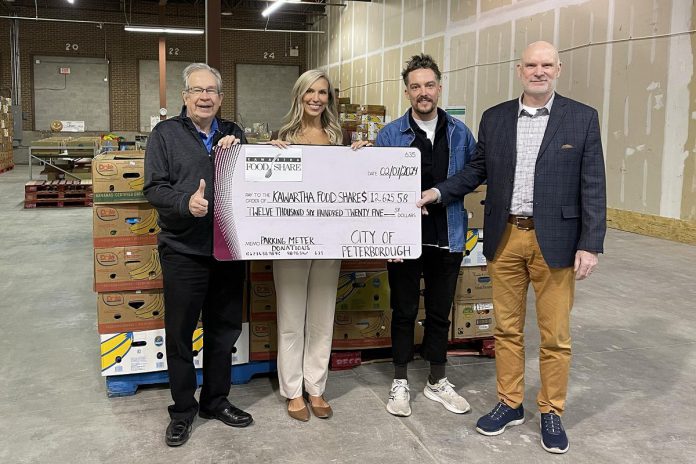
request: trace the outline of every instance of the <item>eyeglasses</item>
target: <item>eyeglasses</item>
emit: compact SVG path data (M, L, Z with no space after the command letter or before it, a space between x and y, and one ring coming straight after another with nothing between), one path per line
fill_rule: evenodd
M192 95L199 96L204 93L211 96L218 96L221 92L214 88L203 88L196 87L192 88L189 88L185 90L188 93Z

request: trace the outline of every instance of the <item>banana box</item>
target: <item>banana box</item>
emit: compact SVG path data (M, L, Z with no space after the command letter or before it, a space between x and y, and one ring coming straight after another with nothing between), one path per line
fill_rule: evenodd
M455 301L492 299L492 286L491 279L488 273L486 266L471 266L460 268L455 294Z
M463 205L467 212L468 220L468 228L473 229L482 229L484 225L484 220L485 200L487 191L486 184L480 186L474 191L464 196Z
M93 239L94 247L141 245L157 244L157 235L160 231L157 221L159 213L148 203L135 203L131 204L96 204L93 208Z
M102 334L160 329L164 329L164 300L162 290L144 290L98 293L97 298L98 332Z
M465 339L479 337L489 337L493 335L495 324L494 310L492 301L488 300L465 302L455 302L454 309L454 318L452 339Z
M461 266L485 266L487 263L485 256L483 254L483 229L473 229L471 228L467 230L465 245L464 255Z
M275 320L271 321L252 321L249 324L249 359L254 361L265 360L275 360L277 356L277 325Z
M163 287L162 272L157 245L144 245L138 246L99 248L94 248L95 292L108 292L128 290L158 289Z
M165 334L164 329L106 334L100 335L101 368L102 376L110 376L149 372L163 371L167 369ZM232 365L249 363L249 324L243 324L240 335L234 346L231 361ZM194 332L192 340L194 358L193 360L195 368L201 368L203 364L204 348L204 329L198 327Z
M143 194L144 178L144 150L130 150L128 151L113 151L98 155L92 161L93 199L95 204L102 203L122 203L145 202L146 200Z
M275 321L277 308L276 305L276 299L274 283L272 275L266 274L266 280L255 280L252 274L252 279L249 283L249 297L250 321Z
M253 281L253 276L257 276L260 280L268 280L270 274L272 276L273 268L273 260L254 260L249 262L249 272L252 276Z
M390 303L389 299L390 295L387 273L386 271L371 272L367 271L341 271L338 283L336 302L336 311L355 311L390 310Z
M391 346L391 310L385 311L337 311L335 315L332 348L337 349L372 348L381 348Z

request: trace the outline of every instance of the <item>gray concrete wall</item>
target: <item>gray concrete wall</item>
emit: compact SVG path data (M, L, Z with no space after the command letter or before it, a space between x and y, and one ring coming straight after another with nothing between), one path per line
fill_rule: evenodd
M35 128L39 130L48 130L52 120L85 121L85 131L108 131L110 127L109 106L109 71L108 62L101 58L42 56L33 56L33 91L35 102ZM70 74L59 74L59 68L70 68Z

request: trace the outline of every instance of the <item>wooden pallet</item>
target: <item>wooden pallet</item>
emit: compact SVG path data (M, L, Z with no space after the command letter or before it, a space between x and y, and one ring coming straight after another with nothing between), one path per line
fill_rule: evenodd
M90 179L86 181L80 180L36 180L25 183L25 209L45 207L62 207L73 206L84 207L86 206L91 207L93 203L92 183Z
M333 350L330 359L330 366L331 370L340 370L349 369L367 363L382 362L391 361L391 347L385 347L383 348L377 348L357 350ZM482 337L477 338L450 340L448 343L448 356L485 356L491 358L495 358L495 352L494 339L491 337Z
M36 180L28 181L25 185L25 193L32 192L59 192L82 191L92 193L92 180L70 180L62 179L60 180Z
M52 199L44 199L25 201L24 205L24 209L43 208L78 207L93 207L93 202L92 198L87 199L83 198L69 198L60 200Z
M11 170L13 169L15 165L13 164L3 167L0 167L0 174Z
M43 191L25 192L25 201L32 202L42 200L53 201L92 200L93 195L91 189L87 190L77 190L55 191Z

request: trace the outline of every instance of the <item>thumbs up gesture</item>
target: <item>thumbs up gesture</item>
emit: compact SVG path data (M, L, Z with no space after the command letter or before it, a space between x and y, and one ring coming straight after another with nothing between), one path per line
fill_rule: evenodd
M207 215L208 209L208 200L204 199L206 182L201 178L198 190L196 190L189 200L189 209L191 213L194 217L203 217Z

